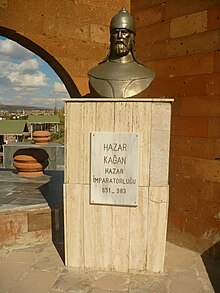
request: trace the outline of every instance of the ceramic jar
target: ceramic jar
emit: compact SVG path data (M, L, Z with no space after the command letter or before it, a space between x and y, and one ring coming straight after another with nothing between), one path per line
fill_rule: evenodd
M35 144L40 145L44 145L48 144L51 135L49 131L34 131L33 134L33 139L35 143Z
M45 150L38 148L27 148L25 149L20 149L15 152L13 156L13 163L14 167L18 170L18 175L28 177L40 176L44 174L43 173L44 169L48 166L48 158L49 158L48 154Z

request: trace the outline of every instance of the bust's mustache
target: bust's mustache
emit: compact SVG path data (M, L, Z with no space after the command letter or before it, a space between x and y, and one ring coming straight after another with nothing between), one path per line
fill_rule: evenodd
M126 47L127 48L128 48L127 44L122 40L117 40L115 43L116 47L118 45L122 45Z

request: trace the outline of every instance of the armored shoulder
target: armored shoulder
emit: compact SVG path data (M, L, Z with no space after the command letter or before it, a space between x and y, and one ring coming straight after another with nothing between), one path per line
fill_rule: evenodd
M155 77L155 73L149 69L142 65L134 61L127 63L122 63L112 62L108 60L107 61L90 70L88 73L90 84L95 91L101 96L106 97L122 98L131 97L138 94L148 87Z
M88 74L89 78L90 76L95 78L107 80L132 80L146 78L152 78L153 81L155 74L156 73L142 65L135 62L135 61L127 63L117 63L107 60L107 61L89 70Z

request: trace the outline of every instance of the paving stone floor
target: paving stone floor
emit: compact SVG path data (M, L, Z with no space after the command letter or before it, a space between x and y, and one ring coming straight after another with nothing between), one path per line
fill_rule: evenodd
M37 177L24 177L18 176L16 170L8 169L0 169L0 212L10 210L10 211L22 209L24 207L29 207L33 206L38 207L47 205L62 204L62 197L63 175L63 171L45 171L45 175Z
M0 293L62 293L66 292L83 293L109 293L113 292L118 293L163 293L167 292L176 293L183 293L220 292L220 286L219 282L220 278L220 267L216 264L210 262L209 266L211 266L212 270L215 275L211 284L210 277L207 272L207 262L205 266L203 261L199 254L177 246L167 242L165 268L165 273L161 275L141 273L137 274L131 274L84 270L66 268L56 249L52 243L44 244L32 246L3 248L0 251Z
M65 267L62 260L53 243L47 243L43 244L36 244L33 246L18 246L4 247L0 249L0 293L62 293L66 292L83 293L109 293L113 292L118 293L123 292L128 293L163 293L167 292L172 293L181 293L220 292L220 265L189 250L167 243L165 267L165 273L161 275L143 273L135 274L131 274L72 269ZM36 178L25 178L19 177L13 170L4 170L4 172L0 172L0 212L16 209L17 210L33 206L38 207L46 205L52 206L57 204L62 206L62 193L63 171L46 171L44 176ZM63 244L58 242L56 245L60 252Z

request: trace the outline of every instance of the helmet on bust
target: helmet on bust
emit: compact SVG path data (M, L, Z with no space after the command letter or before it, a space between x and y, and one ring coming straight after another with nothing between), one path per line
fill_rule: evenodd
M110 32L115 29L127 29L135 34L136 34L136 31L134 22L133 18L127 11L125 7L123 7L112 19L110 25Z

